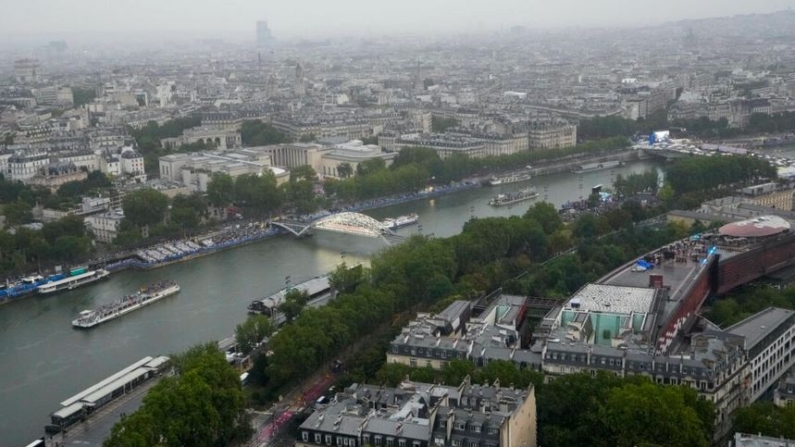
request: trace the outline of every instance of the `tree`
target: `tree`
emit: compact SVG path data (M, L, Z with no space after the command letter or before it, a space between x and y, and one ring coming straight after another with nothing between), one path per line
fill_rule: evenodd
M383 158L372 158L363 161L357 164L356 171L357 169L357 175L366 176L386 169L385 162Z
M271 319L264 315L250 315L244 323L237 325L235 332L235 338L239 348L243 354L249 354L258 344L262 342L264 338L270 336L273 331L273 325Z
M240 130L242 142L244 146L261 146L275 144L285 143L290 140L285 134L278 130L270 124L264 123L260 120L255 120L251 121L244 121Z
M332 288L338 293L351 293L355 290L357 286L365 280L366 276L365 270L361 264L352 267L348 267L344 262L335 268L335 269L329 276L329 281Z
M283 198L281 193L277 186L276 178L271 171L261 175L245 174L237 177L235 184L235 195L238 204L242 207L249 213L255 216L266 216L281 206Z
M237 371L230 365L214 343L193 347L182 354L173 356L172 360L178 376L164 378L148 392L140 409L132 415L115 424L109 438L103 443L104 447L154 446L175 447L179 446L214 447L247 440L253 432L245 408L245 401Z
M550 202L538 202L529 208L527 212L523 215L525 219L533 219L540 224L546 234L551 234L563 226L563 223L557 210Z
M217 207L222 207L233 203L235 199L235 188L234 179L228 174L219 172L213 173L213 175L207 186L207 193L210 204Z
M645 443L655 443L665 447L698 446L706 447L710 445L710 440L695 408L686 405L684 396L685 388L663 387L650 383L637 385L631 384L611 390L601 412L607 427L616 433L616 445L630 447Z
M737 432L756 434L760 433L765 436L777 438L795 439L795 406L790 405L783 407L779 407L770 402L758 402L749 406L739 408L736 412L734 418L734 427Z
M279 311L283 313L287 322L291 322L298 316L309 301L309 296L306 291L295 289L290 289L285 295L284 302L278 307Z
M290 181L293 182L303 180L311 182L315 181L317 178L317 174L315 170L309 165L303 165L292 169L290 173Z
M6 218L6 223L9 225L20 225L29 223L33 221L32 209L30 205L20 199L4 206L3 212Z
M201 219L206 216L207 210L207 204L203 196L199 194L194 194L187 196L179 194L173 198L170 214L171 222L179 227L184 231L196 230L201 222Z
M168 197L156 190L149 188L144 188L132 192L125 196L122 203L125 218L138 227L156 224L163 221L166 212L168 208Z
M85 104L93 102L96 97L96 89L92 88L88 88L72 87L73 98L74 102L74 106L77 108Z
M350 163L345 162L341 163L337 166L337 173L338 177L343 178L347 178L352 176L354 172L352 167Z

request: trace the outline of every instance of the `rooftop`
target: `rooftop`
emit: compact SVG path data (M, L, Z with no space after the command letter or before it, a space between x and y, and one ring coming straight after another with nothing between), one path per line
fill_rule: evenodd
M795 311L771 307L731 326L725 329L727 333L745 337L745 349L750 350L761 341L777 327L786 322L795 312Z
M632 287L597 284L588 284L577 292L563 307L567 310L576 310L602 312L625 313L649 313L656 290L649 288Z
M791 440L780 438L775 438L758 435L754 435L739 433L735 433L734 442L735 447L795 447L795 440Z

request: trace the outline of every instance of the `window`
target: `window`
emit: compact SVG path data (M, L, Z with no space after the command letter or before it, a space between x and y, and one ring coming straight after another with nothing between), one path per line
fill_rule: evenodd
M444 420L440 420L439 425L440 428L446 428L446 421Z
M337 446L347 446L347 439L339 436L337 436L336 441Z
M398 442L398 446L401 447L406 447L406 440L404 439L399 439Z
M461 447L461 441L457 439L453 439L452 442L453 447Z
M456 422L455 427L458 430L465 430L466 428L466 423L464 422Z
M488 434L491 435L497 435L498 433L498 428L494 427L490 427L488 430Z
M320 434L315 434L315 443L317 444L321 444L322 442L322 435Z
M326 445L331 445L332 443L332 436L330 435L325 435L325 441Z
M481 426L476 424L472 426L472 432L476 433L480 433L481 431Z
M476 441L470 441L469 443L469 447L479 447L479 443Z
M356 445L357 443L355 438L353 438L349 440L349 447L356 447Z
M307 431L303 431L302 434L302 439L304 442L308 442L309 440L309 433Z
M421 445L422 444L418 441L413 441L413 442L412 446L415 447L420 447Z
M382 437L380 436L375 436L374 440L374 444L376 447L380 447L382 444Z
M437 437L438 438L434 438L434 444L439 445L441 445L440 446L445 444L445 440L446 439ZM419 445L419 443L415 443L418 445Z
M386 440L386 447L393 447L394 443L394 438L390 437L387 437Z
M369 445L370 443L370 435L368 434L363 434L362 437L362 441L363 445Z

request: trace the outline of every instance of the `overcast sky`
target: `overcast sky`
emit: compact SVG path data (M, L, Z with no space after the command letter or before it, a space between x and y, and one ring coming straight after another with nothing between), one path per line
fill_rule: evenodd
M192 35L199 33L208 36L253 36L254 21L267 20L276 37L290 38L304 36L386 34L401 32L491 30L518 25L533 27L596 26L654 24L672 20L770 12L787 9L795 5L794 0L453 0L0 0L0 36L39 35L49 36L104 33L116 31L128 35L133 32L184 31Z

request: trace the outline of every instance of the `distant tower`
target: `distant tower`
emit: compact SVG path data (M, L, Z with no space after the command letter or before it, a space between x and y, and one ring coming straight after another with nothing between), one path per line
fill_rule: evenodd
M273 43L274 38L268 26L267 21L257 21L256 24L256 45L262 47L267 46Z
M295 72L295 79L294 92L296 96L302 97L306 94L305 89L303 75L303 69L299 62L298 64L297 62Z
M420 62L418 58L414 82L414 89L416 93L422 93L424 90L424 80L422 79L420 67Z
M684 36L683 42L684 48L689 49L694 49L698 47L698 39L694 33L692 27L688 29L688 33Z
M277 82L273 74L271 73L266 82L266 97L270 99L271 98L272 98L276 95L277 87Z

